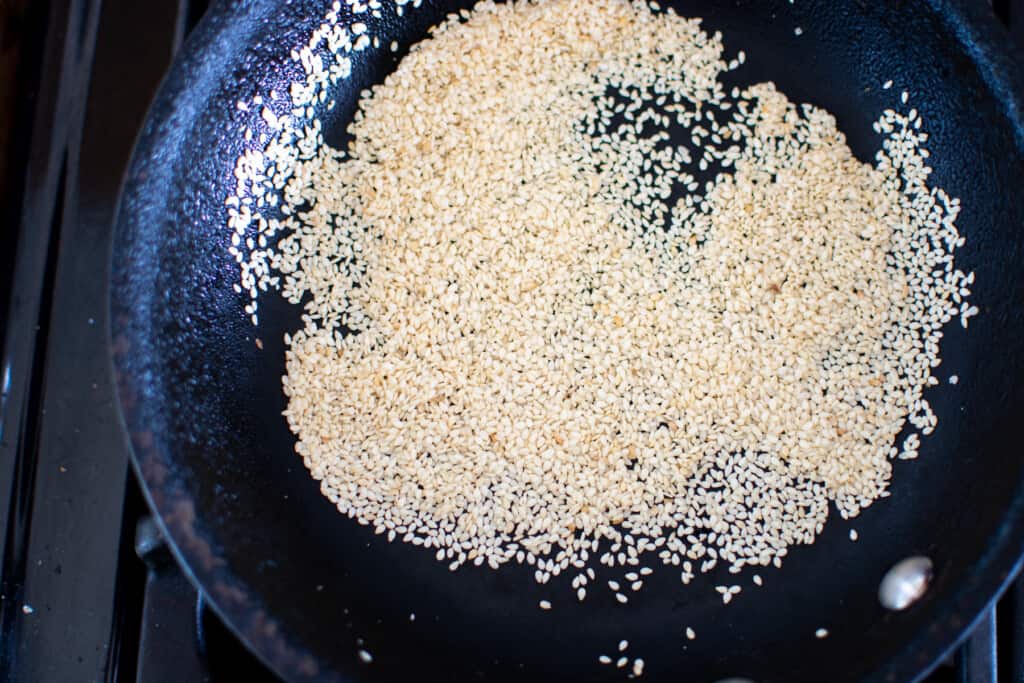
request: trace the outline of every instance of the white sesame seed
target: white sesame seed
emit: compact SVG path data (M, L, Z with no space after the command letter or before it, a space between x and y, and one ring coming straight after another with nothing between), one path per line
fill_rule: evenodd
M550 610L552 606L549 600L541 600L539 603L540 608L544 610Z
M618 643L618 651L620 652L624 652L628 647L628 641L624 639Z
M645 664L643 658L638 658L634 660L632 670L634 676L637 677L642 676Z
M820 628L815 631L815 637L820 639L826 638L829 634L828 630L824 628Z
M596 581L589 554L602 566L637 568L624 575L634 591L650 573L643 554L654 551L666 565L683 566L682 584L724 562L734 575L747 566L780 566L789 544L814 541L833 502L846 519L889 493L890 456L913 460L938 421L921 392L936 383L940 326L958 317L963 327L980 309L967 301L974 277L955 268L952 253L965 242L954 226L961 202L926 184L930 172L919 113L888 110L873 125L883 142L873 167L854 159L829 113L813 107L800 109L768 82L723 95L718 78L746 59L724 60L720 38L669 12L655 16L624 0L554 0L517 6L507 15L475 11L443 23L399 64L394 78L363 93L350 147L334 151L325 144L315 106L351 71L348 53L381 43L360 21L347 29L329 15L314 39L291 52L303 75L286 92L235 103L246 144L234 170L238 188L224 203L246 316L258 325L256 297L271 288L303 308L303 323L286 337L286 416L304 462L338 510L390 539L425 546L452 571L466 563L498 569L509 560L530 564L542 586L574 566ZM527 94L513 117L493 95L499 81ZM689 66L685 79L657 51L669 39ZM671 145L668 124L683 126L697 149ZM838 397L868 393L872 404L852 414ZM769 513L755 529L722 509ZM586 37L553 51L551 38L571 29ZM485 64L466 57L475 45L494 58ZM695 168L722 174L713 181L692 179ZM637 80L665 84L657 93L644 93ZM580 70L596 48L609 57ZM905 421L917 431L894 447ZM376 9L372 2L350 3L354 14ZM578 598L585 594L582 574L571 573ZM628 601L617 582L608 582L620 604ZM725 605L741 589L722 586ZM804 217L822 203L827 210L813 221ZM623 102L604 96L610 86L624 94ZM512 121L486 134L488 120ZM435 97L443 84L454 100ZM821 419L804 427L807 411Z
M687 627L685 631L685 634L688 640L693 640L696 638L696 634L693 628L689 627Z

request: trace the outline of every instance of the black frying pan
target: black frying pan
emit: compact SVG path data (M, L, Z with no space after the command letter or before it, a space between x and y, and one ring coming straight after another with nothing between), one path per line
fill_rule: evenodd
M891 498L877 502L854 522L861 542L848 541L849 524L834 514L815 546L794 548L781 570L764 571L765 590L747 590L726 609L712 587L723 577L706 575L684 589L675 571L658 571L624 609L604 590L577 604L568 589L538 588L526 567L448 569L428 552L379 537L337 513L304 468L282 416L283 333L298 327L298 311L272 295L262 297L260 327L252 327L232 286L236 280L223 204L242 143L239 127L255 115L236 110L235 101L284 86L289 78L289 50L304 42L329 2L251 0L215 3L171 70L149 115L124 187L113 257L112 342L121 402L139 476L178 559L226 622L267 664L287 680L621 680L626 673L596 662L623 637L647 663L647 680L709 682L730 675L768 681L912 680L935 665L1015 572L1024 546L1024 456L1020 428L1024 421L1024 235L1022 82L985 0L679 1L677 10L723 32L727 50L745 49L749 58L737 81L773 80L792 98L834 111L856 154L870 160L879 142L869 124L907 88L930 129L936 183L964 201L959 226L968 239L957 264L977 272L974 301L982 308L967 334L954 325L943 342L944 371L963 378L957 388L944 384L928 393L941 423L914 463L897 462ZM905 612L886 612L875 598L881 577L896 561L917 553L933 558L936 578L924 600ZM327 138L340 146L360 89L382 80L400 57L384 48L361 54L328 121ZM427 2L398 21L388 3L374 29L386 47L394 38L405 50L448 12L472 2ZM538 599L553 596L559 604L548 613L537 609ZM361 647L374 654L369 666L356 657ZM699 632L693 643L682 636L687 625ZM825 640L813 636L819 626L831 631Z

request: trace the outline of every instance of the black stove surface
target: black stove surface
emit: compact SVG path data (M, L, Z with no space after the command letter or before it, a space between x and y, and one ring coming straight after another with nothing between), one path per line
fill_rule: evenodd
M210 612L163 547L130 470L126 445L118 419L108 359L106 289L112 220L120 181L149 102L173 55L205 9L206 0L57 0L29 3L21 28L27 52L20 63L12 149L0 231L0 292L0 335L4 336L0 386L0 521L5 520L0 535L0 680L13 682L74 681L181 683L245 680L254 683L275 680ZM928 681L975 683L1024 680L1024 584L1019 583L985 615L969 639ZM993 7L1018 38L1024 38L1024 0L997 0Z

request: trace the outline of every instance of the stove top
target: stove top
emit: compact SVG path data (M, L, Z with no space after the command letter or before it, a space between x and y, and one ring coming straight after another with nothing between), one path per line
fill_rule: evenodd
M0 538L0 679L13 682L70 681L181 683L245 680L254 683L275 680L204 604L162 544L129 468L127 447L118 418L107 353L107 267L114 210L120 181L151 97L174 54L206 8L207 0L58 0L48 3L18 2L22 46L12 140L0 238L0 287L11 294L0 298L0 336L4 337L0 373L0 504L7 506ZM986 614L962 647L926 681L975 683L1024 680L1024 583L1018 583ZM1024 45L1024 0L997 0L992 7Z

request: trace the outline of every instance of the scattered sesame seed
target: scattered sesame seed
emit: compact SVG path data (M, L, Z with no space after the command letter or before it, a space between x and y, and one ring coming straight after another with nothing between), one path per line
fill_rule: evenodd
M629 657L623 656L617 660L616 665L617 668L623 668L629 663Z
M544 610L550 610L552 606L549 600L541 600L539 603L540 608Z
M815 637L820 639L826 638L829 634L828 630L824 628L820 628L815 631Z
M609 664L612 662L612 658L606 655L601 655L598 657L598 661L602 664Z
M919 114L886 110L873 125L883 141L874 166L857 162L828 111L793 103L770 82L724 93L719 78L745 61L743 51L726 61L720 36L707 35L695 21L620 0L553 0L476 8L442 24L403 59L392 78L363 93L348 148L334 151L324 141L318 110L330 109L329 88L351 74L350 52L380 43L364 24L329 14L313 39L291 52L303 74L267 108L259 96L237 104L245 141L225 209L246 314L257 324L257 298L271 288L305 309L302 326L285 337L287 417L300 456L338 510L394 540L424 545L453 571L466 563L498 569L509 560L533 566L538 584L571 572L579 600L586 593L577 568L596 581L592 565L636 568L624 575L634 591L652 571L640 563L654 554L666 565L683 567L682 584L724 562L735 575L745 567L780 566L788 544L815 540L833 502L847 518L888 494L893 458L914 459L938 420L921 392L934 383L942 325L958 317L964 328L979 309L966 301L974 276L956 269L952 253L965 242L954 226L961 202L927 183L931 171ZM709 506L766 514L757 528L715 515ZM501 81L526 94L513 112L492 96ZM658 46L673 43L688 67L685 77L664 60ZM842 396L876 395L870 407L851 413ZM583 37L567 45L550 39L570 30ZM581 70L595 48L609 57ZM696 168L714 173L715 181L693 180ZM741 589L719 586L724 605ZM695 149L671 143L676 132L691 140ZM615 581L607 582L621 604L629 601ZM799 418L809 410L821 418L808 427ZM896 444L905 422L916 431ZM443 83L454 99L435 97Z
M687 627L685 631L685 634L688 640L693 640L696 638L696 634L693 628L689 627Z
M28 604L24 604L22 607L22 611L24 615L29 615L33 614L35 610L32 606Z
M373 662L373 658L372 654L367 651L363 649L359 649L357 654L360 660L365 664L369 664Z
M763 584L763 580L761 576L757 574L754 574L752 578L754 584L758 586L762 586Z
M624 639L619 642L618 647L618 651L620 652L624 652L628 647L628 641Z
M850 529L849 536L850 540L854 542L858 540L859 536L858 532L854 529Z
M891 89L893 85L893 81L891 80L887 80L882 86L884 90L886 90Z
M950 385L954 385L958 384L959 380L959 376L954 374L950 376L948 380Z
M637 677L642 676L645 664L643 658L638 658L634 660L632 670L634 676Z

